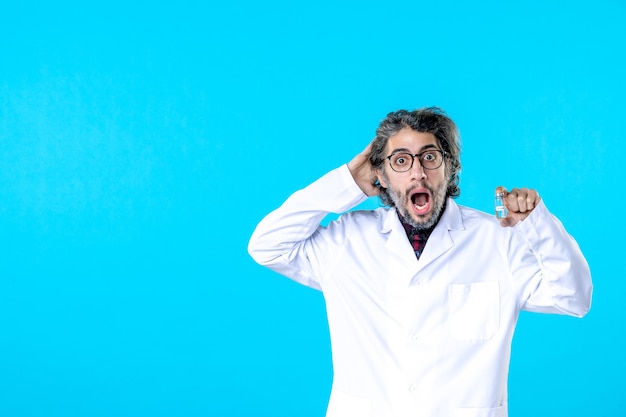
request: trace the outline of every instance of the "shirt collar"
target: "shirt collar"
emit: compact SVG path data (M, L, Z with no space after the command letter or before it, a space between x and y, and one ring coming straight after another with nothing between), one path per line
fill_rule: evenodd
M420 240L426 241L432 232L437 223L429 229L419 229L413 226L401 215L399 211L395 210L400 221L404 228L408 238L412 241L415 235L419 236Z
M464 230L463 222L460 208L452 198L447 197L446 207L439 221L435 227L442 227L448 230ZM392 229L396 227L398 221L401 217L395 207L388 211L389 215L385 216L383 223L381 225L381 233L389 233ZM397 215L392 213L398 213Z

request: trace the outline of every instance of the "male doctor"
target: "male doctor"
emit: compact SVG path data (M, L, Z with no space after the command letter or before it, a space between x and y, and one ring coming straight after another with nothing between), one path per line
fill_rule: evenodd
M304 285L324 291L331 339L334 376L326 417L507 417L507 379L513 333L521 310L583 317L590 308L592 288L589 268L576 242L548 210L535 190L495 188L503 194L508 216L502 219L455 203L459 190L460 152L457 125L440 109L435 107L389 113L379 126L372 143L347 164L332 171L293 195L260 222L249 241L249 253L257 262ZM368 197L378 195L386 206L375 210L348 211ZM319 222L329 213L345 213L325 228Z

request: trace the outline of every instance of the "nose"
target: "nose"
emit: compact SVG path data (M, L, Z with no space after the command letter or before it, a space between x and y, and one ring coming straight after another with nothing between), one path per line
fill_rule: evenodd
M413 165L410 170L411 176L411 178L418 179L424 179L426 178L426 174L424 169L421 164L418 158L416 157L413 162Z

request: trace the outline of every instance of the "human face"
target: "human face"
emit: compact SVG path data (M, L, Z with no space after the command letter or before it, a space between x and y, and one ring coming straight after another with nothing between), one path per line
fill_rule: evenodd
M446 160L439 168L432 170L424 170L416 157L412 167L409 171L399 173L392 170L386 158L384 169L377 171L378 179L381 185L388 189L390 196L396 207L404 218L415 227L419 229L428 229L434 226L439 219L445 204L448 180L445 174ZM441 149L436 138L432 133L418 132L406 126L397 133L388 138L384 155L390 155L399 152L406 152L412 154L417 154L429 149Z

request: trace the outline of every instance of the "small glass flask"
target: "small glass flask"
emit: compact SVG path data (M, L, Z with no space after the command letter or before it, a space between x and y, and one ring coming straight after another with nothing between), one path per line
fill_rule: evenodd
M499 219L506 218L508 215L508 211L504 203L503 198L504 194L501 192L496 192L494 202L495 206L496 216Z

